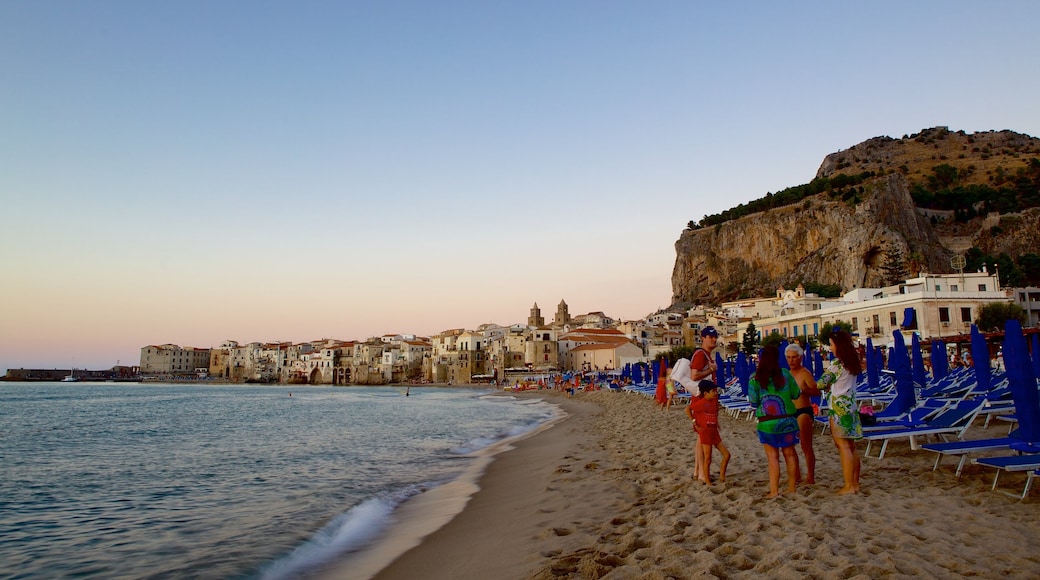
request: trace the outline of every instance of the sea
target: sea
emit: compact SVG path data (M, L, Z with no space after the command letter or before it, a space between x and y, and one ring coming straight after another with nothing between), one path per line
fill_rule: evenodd
M0 384L0 578L233 578L275 580L313 577L332 562L349 570L349 562L393 540L388 536L406 500L462 478L488 449L528 433L558 416L559 409L548 403L477 388L425 387L325 387L290 385L179 385L175 384L4 382Z

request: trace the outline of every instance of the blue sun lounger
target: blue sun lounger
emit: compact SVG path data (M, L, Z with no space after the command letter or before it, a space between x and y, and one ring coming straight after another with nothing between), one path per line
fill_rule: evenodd
M888 443L893 439L906 437L910 439L911 449L919 449L916 437L929 435L944 436L954 434L958 439L962 438L964 433L972 423L985 403L985 399L962 400L944 409L926 423L918 426L881 431L864 432L864 439L868 441L864 456L870 457L869 453L873 441L880 440L882 445L878 459L883 459Z
M933 467L933 471L937 470L943 457L947 455L959 455L960 457L955 473L958 478L961 474L964 466L972 453L977 453L1010 449L1011 444L1020 440L1010 436L1008 437L986 439L923 444L920 448L937 453L936 461Z
M1001 471L1015 472L1028 471L1026 482L1022 494L1017 495L1001 490L997 491L1023 500L1028 494L1034 477L1040 477L1040 473L1037 473L1040 468L1040 453L1035 454L982 458L975 459L973 463L996 468L997 470L991 489L996 490Z

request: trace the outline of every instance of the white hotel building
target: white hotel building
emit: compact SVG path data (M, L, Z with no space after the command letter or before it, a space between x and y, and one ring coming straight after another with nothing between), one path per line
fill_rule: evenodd
M893 329L918 333L922 340L967 334L982 305L997 302L1011 302L1011 297L1000 288L998 276L984 272L953 274L923 274L897 285L875 289L854 289L839 299L829 299L806 293L800 285L796 290L778 289L776 298L739 301L723 304L721 308L740 319L736 340L741 341L750 321L763 337L775 331L783 336L791 338L818 334L824 323L842 321L850 324L861 340L872 338L875 343L891 342Z

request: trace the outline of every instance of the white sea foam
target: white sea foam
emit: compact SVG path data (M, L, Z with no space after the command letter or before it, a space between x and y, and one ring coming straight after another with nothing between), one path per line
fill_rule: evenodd
M367 500L333 519L310 539L286 556L274 562L259 575L262 580L285 580L301 577L336 558L365 547L382 534L390 522L390 517L396 507L405 499L422 491L423 487L415 486L408 491L393 498L378 498Z

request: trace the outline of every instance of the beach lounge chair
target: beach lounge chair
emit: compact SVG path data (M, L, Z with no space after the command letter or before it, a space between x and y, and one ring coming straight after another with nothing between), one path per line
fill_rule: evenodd
M902 413L886 413L884 409L873 414L877 423L871 427L864 426L864 432L880 431L915 427L927 424L930 419L949 407L951 403L945 400L937 399L919 402L920 404Z
M973 463L996 468L997 470L991 489L1023 500L1028 494L1034 478L1040 476L1040 456L1040 452L1035 454L980 458L975 459ZM1029 471L1023 491L1020 495L996 489L1000 475L1002 471L1014 472Z
M1010 436L1006 437L976 440L970 440L923 444L920 448L937 453L936 461L933 467L933 471L937 470L943 457L947 455L959 455L960 457L955 473L959 478L970 454L977 453L1010 449L1010 444L1019 440Z
M973 399L961 401L944 409L925 423L917 426L890 430L865 432L864 437L868 443L864 456L870 457L869 452L874 441L882 441L882 445L878 460L883 458L888 445L891 440L905 437L909 439L912 449L918 450L917 437L926 436L938 436L944 439L949 435L955 435L958 439L962 438L964 433L974 420L985 403L985 399Z

